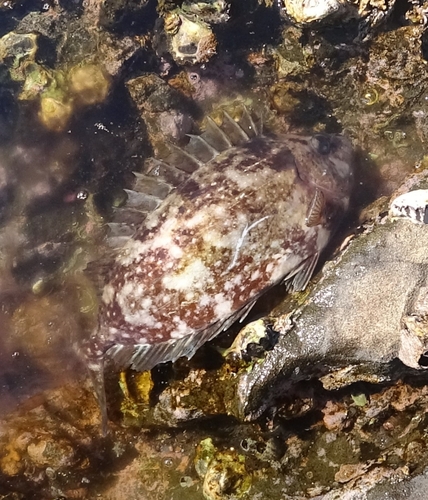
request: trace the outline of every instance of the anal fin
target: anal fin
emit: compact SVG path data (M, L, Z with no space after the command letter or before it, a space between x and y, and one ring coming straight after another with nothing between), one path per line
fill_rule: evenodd
M257 298L255 298L225 320L219 321L202 330L192 333L181 338L167 341L162 343L154 344L116 344L109 349L106 353L106 358L113 363L114 367L118 370L123 370L129 368L139 371L145 371L151 369L158 364L170 361L175 361L181 357L191 358L198 348L228 328L236 321L243 321L256 302Z

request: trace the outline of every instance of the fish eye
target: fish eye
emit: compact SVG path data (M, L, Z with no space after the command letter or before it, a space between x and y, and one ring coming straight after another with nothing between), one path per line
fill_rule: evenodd
M319 154L323 155L327 155L333 151L334 147L334 146L329 136L321 134L318 134L312 137L312 144L315 149Z

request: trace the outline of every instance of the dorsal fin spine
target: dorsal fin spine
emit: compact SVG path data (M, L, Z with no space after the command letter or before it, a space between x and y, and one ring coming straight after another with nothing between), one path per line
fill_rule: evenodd
M250 140L250 138L246 132L243 129L230 115L227 111L223 111L223 114L229 123L229 124L233 126L235 130L238 134L243 140L248 141Z
M226 133L222 130L212 118L208 115L206 119L208 125L213 128L215 132L219 134L220 136L224 141L227 147L232 147L233 145ZM209 135L209 132L206 133Z

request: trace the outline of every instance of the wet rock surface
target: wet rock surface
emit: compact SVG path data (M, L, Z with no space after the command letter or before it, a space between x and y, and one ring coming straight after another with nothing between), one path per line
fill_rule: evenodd
M242 409L244 415L260 411L262 401L272 404L273 400L266 395L268 391L272 396L286 392L288 384L308 376L311 372L321 374L327 369L348 367L348 373L344 376L340 371L337 382L333 373L327 379L328 387L333 388L359 380L359 376L369 379L371 373L375 381L379 365L398 358L407 366L417 369L423 369L421 358L426 350L426 338L422 332L417 333L409 327L409 319L418 317L418 303L424 303L427 275L427 262L424 257L428 234L424 225L418 225L399 220L378 225L371 233L361 235L350 243L337 260L324 268L322 279L311 292L308 302L292 314L277 318L273 324L273 329L280 332L279 342L261 365L255 364L251 373L244 377L238 392L244 403ZM359 375L359 366L351 367L353 363L365 365L363 374ZM387 375L381 371L380 380ZM281 378L286 385L281 387Z

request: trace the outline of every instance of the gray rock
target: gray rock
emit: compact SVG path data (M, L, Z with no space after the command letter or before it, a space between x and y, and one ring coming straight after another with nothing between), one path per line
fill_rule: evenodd
M279 341L274 350L267 353L263 362L253 366L252 371L241 376L237 399L238 413L241 417L255 418L275 402L277 397L286 393L288 387L297 381L339 370L337 378L324 378L323 382L327 388L336 388L360 380L380 381L391 376L389 363L396 357L409 367L416 369L425 368L418 363L427 348L427 333L423 331L424 314L422 306L428 279L428 226L421 224L414 224L408 220L384 221L354 239L337 259L324 268L324 277L316 284L305 303L295 313L279 316L273 328L281 333Z

